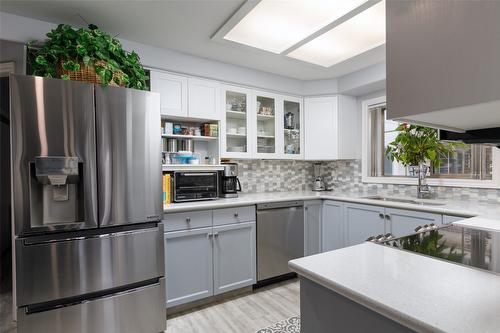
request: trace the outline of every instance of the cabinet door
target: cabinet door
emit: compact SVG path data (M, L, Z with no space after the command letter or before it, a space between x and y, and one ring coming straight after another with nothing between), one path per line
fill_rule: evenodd
M304 103L305 147L305 160L329 160L338 158L338 101L337 97L326 97L322 98L306 98Z
M442 224L442 218L440 214L435 214L417 211L386 208L386 217L390 225L390 232L396 237L408 235L415 232L415 228L423 225L432 223L438 225Z
M285 159L299 159L303 158L303 141L304 143L303 134L303 120L302 99L288 96L284 96L279 99L280 105L278 118L279 122L279 139L277 143L280 148L279 154Z
M212 227L181 231L165 233L165 246L167 294L167 307L178 305L213 295L213 276L212 247Z
M214 81L189 78L188 81L188 95L189 99L188 110L188 116L192 118L197 118L215 120L219 120L220 98L220 84Z
M344 209L345 233L345 245L348 246L359 244L364 242L367 238L385 233L385 212L383 207L355 204L345 204Z
M155 71L151 71L150 75L151 79L151 91L160 93L161 115L171 116L186 117L188 116L187 83L187 78L182 76Z
M246 89L234 86L222 86L222 105L224 112L221 117L221 157L228 158L251 158L251 143L249 136L251 132L250 119L250 112L252 103L251 90Z
M338 249L344 247L343 226L343 203L334 201L324 201L323 203L321 227L321 244L322 252L330 251Z
M304 251L306 256L316 254L321 252L321 216L322 204L321 200L314 200L316 201L305 202L304 207L304 232L305 239L304 241L305 249Z
M255 221L214 227L213 245L214 267L214 294L218 294L239 288L252 285L256 282L256 244Z
M255 105L253 115L253 130L251 138L253 140L252 145L254 148L253 157L260 158L279 158L280 156L277 144L277 136L279 131L277 119L282 112L278 111L281 107L278 103L277 95L265 92L257 91L254 94L254 99Z

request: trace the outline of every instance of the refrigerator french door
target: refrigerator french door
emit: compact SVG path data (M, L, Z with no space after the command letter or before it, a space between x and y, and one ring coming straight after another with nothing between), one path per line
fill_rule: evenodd
M10 79L11 93L11 149L13 205L13 225L15 233L15 264L14 295L18 332L158 332L165 330L165 308L164 255L161 195L160 107L158 94L130 89L102 86L78 82L19 75L12 75Z

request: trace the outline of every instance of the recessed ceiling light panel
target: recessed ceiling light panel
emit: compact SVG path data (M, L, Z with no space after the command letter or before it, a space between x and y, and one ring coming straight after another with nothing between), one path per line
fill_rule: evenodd
M381 45L385 43L385 1L381 1L330 30L289 53L288 56L296 59L326 67L329 67Z
M281 53L302 40L366 2L366 0L262 0L240 21L223 37L224 39L261 49L275 53Z

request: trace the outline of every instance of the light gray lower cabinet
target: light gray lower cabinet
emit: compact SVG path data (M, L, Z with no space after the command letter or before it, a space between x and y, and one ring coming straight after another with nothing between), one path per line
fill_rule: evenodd
M214 285L214 294L218 294L250 285L256 283L256 247L255 222L247 222L242 223L213 227L213 235Z
M390 231L395 237L404 236L415 232L415 228L419 226L428 225L432 223L436 225L442 225L442 217L440 214L436 214L424 212L408 210L395 209L391 208L385 208L385 214L386 218L390 225Z
M172 231L165 233L165 244L167 308L186 303L247 286L256 283L256 225L254 221L220 225L226 220L218 221L212 220L212 211L207 211L211 214L205 214L197 225L211 225L207 227ZM184 221L189 218L191 222L196 220L189 217L198 215L191 213L169 214L165 216L165 223L178 226L172 221ZM246 209L246 207L240 207L235 209Z
M330 200L325 200L323 203L323 207L321 223L321 248L322 252L335 250L344 247L344 228L343 211L344 203Z
M368 205L346 203L344 206L344 210L345 240L344 245L349 246L362 243L371 236L384 234L386 229L385 222L385 211L383 207Z
M321 226L322 204L322 200L316 200L312 201L306 201L304 204L304 253L306 256L316 254L321 252Z
M167 307L171 307L177 305L207 297L213 295L213 278L212 245L211 234L212 236L212 227L172 232L165 233L166 283L167 303Z

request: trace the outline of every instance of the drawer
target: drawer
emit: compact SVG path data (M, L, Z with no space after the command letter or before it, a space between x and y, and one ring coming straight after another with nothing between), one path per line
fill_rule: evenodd
M213 218L214 226L221 225L236 223L242 222L255 221L256 217L255 212L255 206L246 206L242 207L238 207L222 209L218 209L213 211Z
M125 333L148 332L162 332L166 329L165 312L165 279L161 278L157 283L117 293L70 303L63 306L55 306L46 310L30 312L25 308L19 308L17 312L17 333L28 333L32 332L45 333L90 332L116 332Z
M212 211L192 211L194 212L172 213L168 214L164 214L163 222L165 227L166 232L170 231L185 230L212 226Z
M21 306L45 302L98 292L136 283L164 276L164 227L160 224L155 227L103 234L101 233L84 237L68 238L64 237L36 243L20 238L16 239L16 275L17 305Z

